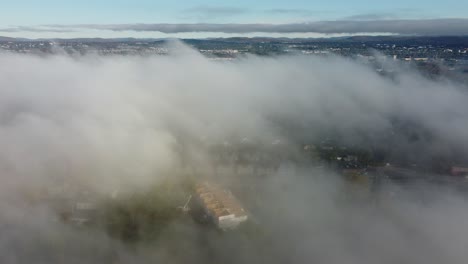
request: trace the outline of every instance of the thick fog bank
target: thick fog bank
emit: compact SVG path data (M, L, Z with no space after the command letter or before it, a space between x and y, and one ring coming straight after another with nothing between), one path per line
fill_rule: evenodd
M338 57L248 57L230 62L212 61L186 47L178 45L169 56L140 57L134 56L101 57L97 56L72 57L63 55L41 56L0 53L0 263L146 263L152 261L175 263L286 263L466 263L468 258L468 202L450 189L430 188L434 198L429 204L417 202L418 193L402 193L400 199L390 199L375 206L373 200L360 197L335 174L325 169L317 170L280 160L266 176L249 178L218 168L223 182L250 188L251 193L241 197L259 229L256 234L224 233L201 227L188 219L177 220L164 228L157 240L130 246L107 235L106 231L72 227L53 219L54 210L47 204L31 205L46 190L80 187L105 195L116 191L134 190L165 180L173 174L209 175L216 179L216 168L224 166L211 151L215 145L231 146L241 142L270 146L278 143L285 152L294 151L303 144L312 144L331 139L347 146L360 146L386 150L390 161L429 165L437 159L466 161L468 152L468 91L466 86L443 79L430 80L413 71L400 72L390 77L377 73L374 69L352 60Z

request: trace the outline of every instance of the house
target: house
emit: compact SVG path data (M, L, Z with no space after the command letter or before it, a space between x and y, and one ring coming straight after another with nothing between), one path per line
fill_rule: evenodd
M199 202L207 216L211 219L216 226L222 230L233 229L243 222L245 222L248 218L247 214L240 204L238 200L234 197L230 191L222 188L218 185L211 183L204 183L202 184L197 184L194 195L195 199Z

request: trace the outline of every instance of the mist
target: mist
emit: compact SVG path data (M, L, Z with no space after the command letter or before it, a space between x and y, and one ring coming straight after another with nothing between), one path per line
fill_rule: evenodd
M378 204L361 194L360 187L349 186L332 170L281 158L261 177L252 177L248 168L236 172L234 162L221 162L212 149L216 145L232 146L244 141L267 149L278 142L281 152L296 154L303 144L315 144L329 139L347 146L360 146L386 150L388 161L427 167L442 157L466 162L468 155L468 90L466 85L445 78L429 79L415 70L395 63L393 76L381 75L370 66L351 59L334 56L288 56L266 57L248 56L227 62L210 60L191 48L175 42L170 44L168 56L121 56L77 55L27 55L0 52L0 249L0 263L145 263L157 261L172 263L426 263L465 263L468 258L468 210L466 196L450 186L422 185L410 191L389 184L387 191L398 196ZM51 205L32 202L46 189L62 186L87 188L101 197L117 193L136 193L186 174L198 180L217 180L237 190L259 229L254 234L224 233L201 227L185 218L171 222L151 241L128 244L108 234L106 230L77 228L52 219L55 212ZM431 201L419 202L421 194L430 193Z

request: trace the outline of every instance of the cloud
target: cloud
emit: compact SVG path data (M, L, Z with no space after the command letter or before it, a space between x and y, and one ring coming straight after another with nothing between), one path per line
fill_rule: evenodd
M416 20L398 20L392 19L380 20L363 20L365 17L360 16L358 21L354 19L350 20L322 21L305 23L279 24L223 24L207 23L185 24L111 24L107 25L103 24L87 25L48 25L49 28L60 30L68 30L89 29L119 31L158 32L169 34L191 32L204 32L235 33L240 34L257 32L270 33L312 33L335 34L379 33L407 34L424 35L468 35L468 19L438 19ZM27 31L33 29L24 29Z
M159 56L35 55L0 53L0 222L0 263L145 263L152 262L175 263L436 263L465 263L468 257L467 200L449 187L419 185L423 190L402 191L396 186L388 185L395 197L378 204L360 187L344 184L333 170L313 168L280 158L274 165L279 168L260 176L249 173L234 173L233 163L220 164L218 152L212 153L212 146L245 146L238 142L257 142L270 148L276 139L284 142L276 155L297 151L303 142L315 142L334 135L344 143L388 147L395 149L393 158L400 158L402 153L426 161L438 154L455 150L468 157L467 86L444 79L432 80L425 78L412 69L396 64L394 77L383 76L357 61L338 57L247 57L231 62L212 61L178 42L168 46L169 56ZM156 239L128 245L107 234L106 229L75 228L54 220L54 201L48 200L36 206L31 200L67 183L72 187L85 186L104 195L118 187L137 196L134 192L175 177L185 170L196 179L214 178L242 193L239 197L252 214L258 228L245 233L217 232L183 217L164 226ZM394 136L396 120L429 131L427 138L421 131L418 141L414 137ZM142 219L140 206L130 215L130 229ZM143 203L159 212L151 196L143 196ZM156 224L136 230L146 235ZM133 201L130 197L119 211L125 216L125 208ZM427 193L434 201L418 202ZM223 168L214 173L215 164Z
M368 20L372 21L377 20L391 19L394 20L400 18L398 17L400 16L395 13L385 12L380 12L378 13L372 13L360 14L346 17L344 20Z
M294 13L299 13L304 12L304 9L291 9L281 8L277 8L275 9L270 9L265 11L265 12L274 13L289 13L287 14Z
M362 13L350 16L344 18L341 20L367 20L371 21L378 20L403 20L408 17L413 17L413 19L416 17L421 17L421 10L412 8L398 8L390 11L384 11L386 12L380 11L370 12L366 13Z
M212 6L211 6L196 6L198 7L193 7L185 10L185 12L189 13L193 13L205 15L221 16L226 15L232 15L241 14L247 12L247 9L243 8L235 7Z
M249 12L249 10L245 8L236 7L220 6L197 6L183 10L182 14L184 18L194 19L206 21L209 20L234 16L241 15Z
M72 28L51 27L47 27L41 26L37 27L31 26L16 26L14 27L0 28L0 32L10 33L25 32L43 32L64 33L73 32L77 31Z
M299 9L279 8L274 8L276 9L272 9L264 10L265 13L280 15L308 15L320 13L324 13L324 11L319 11L313 10L315 11L304 9Z
M186 9L182 12L192 17L205 18L214 18L221 17L238 15L250 13L255 13L259 11L246 8L235 7L217 6L197 6L190 8ZM318 11L312 12L314 11L303 9L274 8L276 9L259 10L261 12L270 14L283 15L307 15L313 13L317 13Z

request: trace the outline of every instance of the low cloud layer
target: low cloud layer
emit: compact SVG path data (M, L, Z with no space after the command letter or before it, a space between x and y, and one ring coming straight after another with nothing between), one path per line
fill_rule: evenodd
M218 6L220 7L212 6L196 6L198 7L193 7L185 10L186 13L199 14L197 15L212 16L235 15L244 13L248 11L248 10L244 8L234 7L226 7Z
M278 140L284 144L283 151L333 135L347 144L389 146L423 160L435 153L458 153L466 156L468 148L468 92L466 86L443 79L431 80L410 69L395 64L395 75L383 76L370 67L353 60L337 57L247 57L231 62L213 61L178 43L172 43L169 56L73 56L57 54L40 56L0 53L0 245L0 263L101 263L105 262L132 263L164 262L171 263L423 263L466 263L468 242L466 223L468 216L466 199L448 188L427 188L436 202L421 204L417 202L418 192L404 194L380 207L374 207L368 202L359 202L333 172L299 167L286 162L266 177L242 177L233 173L212 173L217 157L210 156L208 146L243 141L270 143ZM243 186L251 190L241 198L261 227L260 234L253 236L226 234L199 227L192 222L176 221L165 228L156 241L131 247L108 236L104 230L86 230L51 221L51 209L46 206L30 207L23 198L24 191L51 187L67 182L107 194L116 188L136 190L167 178L184 165L188 164L201 174L208 174L233 186ZM430 136L415 140L402 137L386 143L387 135L393 132L395 120L405 120L429 131ZM253 200L262 202L254 206Z
M228 33L242 34L251 33L306 33L339 34L376 33L385 33L419 35L468 35L468 19L428 19L422 20L380 19L376 20L370 16L366 16L365 19L355 19L328 21L323 21L304 23L280 24L219 24L209 23L187 24L169 24L165 23L149 24L115 24L51 25L39 27L13 27L0 29L0 32L52 32L68 30L81 30L85 29L119 31L158 32L169 34L195 32L205 32ZM210 9L202 9L198 11L211 12ZM233 10L224 10L230 12Z

